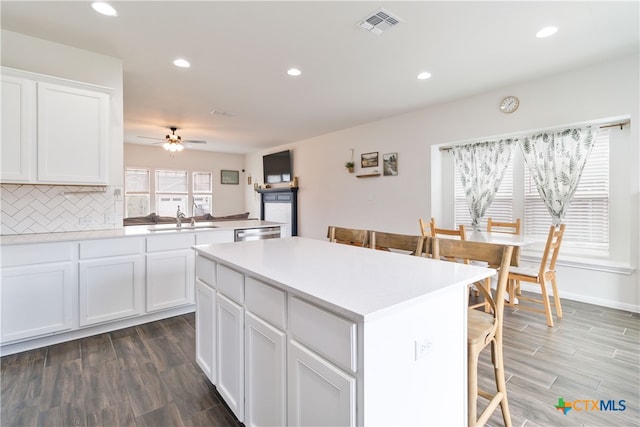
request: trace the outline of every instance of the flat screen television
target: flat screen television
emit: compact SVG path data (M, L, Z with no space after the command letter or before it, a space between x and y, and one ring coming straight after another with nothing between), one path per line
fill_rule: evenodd
M290 182L292 178L292 162L290 149L285 151L264 155L263 158L264 183L269 184L285 182Z

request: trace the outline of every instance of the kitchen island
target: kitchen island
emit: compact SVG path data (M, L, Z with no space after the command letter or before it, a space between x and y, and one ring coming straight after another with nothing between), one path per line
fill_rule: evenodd
M196 360L239 419L247 425L449 425L466 425L466 317L467 285L493 275L491 269L338 244L317 240L295 237L283 239L196 246Z

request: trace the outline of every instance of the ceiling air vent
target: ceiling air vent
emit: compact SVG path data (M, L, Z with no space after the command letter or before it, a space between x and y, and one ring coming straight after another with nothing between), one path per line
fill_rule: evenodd
M384 31L387 30L401 22L400 18L392 14L388 11L384 9L379 9L379 10L371 14L363 19L358 25L362 28L375 34L380 34Z

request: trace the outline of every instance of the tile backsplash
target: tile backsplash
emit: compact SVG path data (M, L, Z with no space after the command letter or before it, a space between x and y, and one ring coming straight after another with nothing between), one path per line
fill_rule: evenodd
M121 189L114 187L76 186L23 185L3 184L0 187L1 215L1 235L30 234L39 233L100 230L122 228L123 197Z

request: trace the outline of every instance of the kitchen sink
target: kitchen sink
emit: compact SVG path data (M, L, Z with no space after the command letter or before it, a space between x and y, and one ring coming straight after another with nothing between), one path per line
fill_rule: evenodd
M179 227L175 224L165 224L151 225L146 228L151 232L166 231L192 230L197 229L210 229L219 228L219 226L205 223L197 223L193 225L186 223Z

